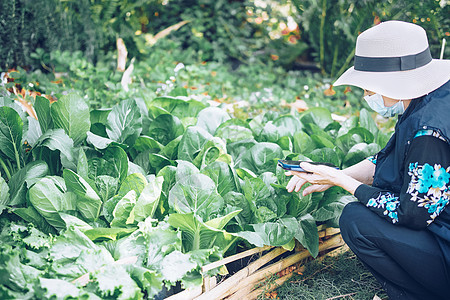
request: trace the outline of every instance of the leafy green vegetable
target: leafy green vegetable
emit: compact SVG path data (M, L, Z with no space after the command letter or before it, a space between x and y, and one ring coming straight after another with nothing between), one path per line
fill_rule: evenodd
M23 128L23 122L18 113L12 108L5 106L0 107L0 152L2 153L12 161L13 161L17 169L21 169L23 156L21 149L22 136Z
M159 200L161 195L163 182L165 177L160 176L156 177L152 175L149 182L141 192L136 202L134 209L134 217L136 221L142 221L148 217L153 217L159 204Z
M73 198L67 197L56 183L57 178L49 177L45 177L40 180L29 189L29 200L36 210L45 218L47 222L58 230L65 229L66 225L64 221L59 214L59 212L72 211L76 209L76 204Z
M201 174L195 174L188 176L181 182L177 182L169 192L169 204L176 212L188 214L189 213L193 213L201 218L201 219L206 221L218 214L223 206L223 198L217 193L216 186L212 180L212 179L205 175Z
M62 97L51 105L51 115L55 128L62 128L73 141L75 146L79 145L82 141L86 139L86 134L90 128L90 123L89 108L83 98L73 93Z
M80 176L74 172L68 169L63 170L63 175L67 190L73 192L77 197L76 206L78 211L88 220L93 221L97 219L99 215L102 202L100 198L92 187Z
M260 174L267 171L272 172L276 170L277 160L284 157L281 147L276 144L272 143L267 143L259 143L253 146L249 149L243 154L242 159L236 166L240 168L246 168L250 170L256 174Z
M117 105L113 107L112 111L108 114L106 126L106 131L110 139L117 142L126 144L133 145L138 137L142 130L142 120L141 116L140 111L135 101L130 99L131 100L125 100L121 102Z
M237 210L230 213L225 216L213 219L206 222L203 222L200 217L195 215L194 213L182 214L177 213L175 214L171 214L168 221L170 225L181 230L183 239L183 250L188 251L212 248L218 235L222 235L227 233L222 230L230 220L238 214L241 210Z

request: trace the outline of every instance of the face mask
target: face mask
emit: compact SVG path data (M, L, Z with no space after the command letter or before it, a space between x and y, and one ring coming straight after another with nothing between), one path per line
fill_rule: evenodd
M400 115L404 113L405 109L403 103L403 101L399 101L392 106L388 107L384 106L384 101L381 95L379 94L372 94L374 95L370 95L364 96L364 98L372 109L384 117L390 117L394 116L398 114Z

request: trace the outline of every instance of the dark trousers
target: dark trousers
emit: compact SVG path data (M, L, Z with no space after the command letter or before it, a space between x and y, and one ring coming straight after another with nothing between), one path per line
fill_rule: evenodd
M441 250L433 235L427 230L417 231L402 226L394 225L381 218L359 202L348 203L344 209L340 219L340 227L343 238L349 247L366 266L382 285L390 299L426 300L439 299L450 299L450 280L448 268Z

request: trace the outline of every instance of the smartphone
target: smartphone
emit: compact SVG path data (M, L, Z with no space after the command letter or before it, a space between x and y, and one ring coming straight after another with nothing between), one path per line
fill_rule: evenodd
M300 167L300 163L304 161L281 160L278 160L278 166L279 166L285 170L289 170L301 172L308 172L306 171ZM338 169L336 166L330 163L310 162L308 160L308 163L316 165L323 165L331 167Z

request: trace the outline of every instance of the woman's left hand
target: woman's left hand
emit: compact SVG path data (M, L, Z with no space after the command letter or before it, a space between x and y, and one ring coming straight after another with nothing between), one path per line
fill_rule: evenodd
M334 168L322 165L316 165L310 164L306 162L303 162L299 165L307 172L290 171L286 172L286 175L294 175L300 178L305 181L318 186L325 186L329 187L334 185L342 187L348 191L353 194L356 188L362 183L358 181L347 175L342 171Z

